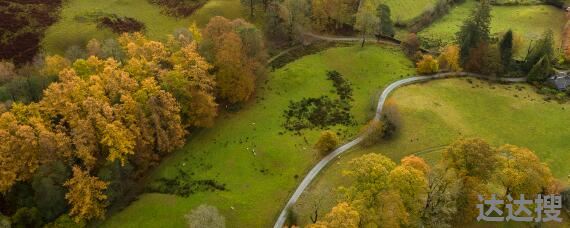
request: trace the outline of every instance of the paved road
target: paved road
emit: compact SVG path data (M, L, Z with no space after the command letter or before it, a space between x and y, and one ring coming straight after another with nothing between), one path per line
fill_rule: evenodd
M331 161L341 154L358 144L364 139L365 135L360 135L355 139L346 144L343 145L332 152L316 164L304 178L291 197L281 212L273 228L282 228L285 222L288 211L289 208L294 205L301 195L322 169L328 165ZM379 99L376 114L373 120L380 120L384 104L389 95L396 89L403 86L416 83L438 79L454 77L473 77L503 82L525 82L527 78L497 78L493 79L483 75L471 73L463 72L456 73L455 71L451 73L443 73L426 76L416 76L404 79L394 82L384 89Z

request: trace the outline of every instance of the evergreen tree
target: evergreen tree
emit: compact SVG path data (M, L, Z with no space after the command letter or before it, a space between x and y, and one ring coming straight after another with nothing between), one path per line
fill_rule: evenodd
M527 56L523 65L523 70L530 74L530 72L534 67L543 57L547 56L550 60L554 59L554 47L553 34L551 30L548 30L545 34L542 39L538 40L534 46L532 47Z
M547 79L547 78L555 72L553 72L552 63L550 57L547 55L545 55L534 65L528 74L528 77L530 81L543 81Z
M379 35L382 36L392 37L396 34L395 33L393 25L393 21L391 19L391 12L390 7L384 4L380 4L377 9L377 13L379 18L380 18L379 29Z
M503 67L508 68L510 65L512 61L513 55L513 34L512 30L509 30L503 37L500 42L499 45L500 50L501 60Z
M465 21L460 30L457 34L457 40L460 46L460 52L461 62L464 63L466 62L470 52L472 48L474 48L482 42L487 44L490 39L491 6L488 0L481 0L479 6L473 11L471 16Z

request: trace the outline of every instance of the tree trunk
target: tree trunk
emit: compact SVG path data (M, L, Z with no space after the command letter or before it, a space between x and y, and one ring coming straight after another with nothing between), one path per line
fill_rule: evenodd
M252 17L254 17L253 12L253 0L250 0L250 17L254 18Z

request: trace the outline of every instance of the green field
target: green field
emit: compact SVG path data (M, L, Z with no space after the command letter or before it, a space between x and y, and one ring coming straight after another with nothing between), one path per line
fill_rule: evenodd
M550 167L554 175L567 184L567 177L570 173L570 151L570 130L562 123L570 123L570 104L559 104L555 102L547 102L528 85L511 85L491 84L487 82L471 79L472 83L465 79L448 79L407 86L396 91L390 98L395 103L400 114L400 123L397 135L392 139L370 148L356 148L344 155L325 170L302 197L296 209L300 215L307 215L301 218L304 224L310 221L308 216L314 198L325 195L321 213L328 211L335 203L335 190L340 186L349 184L350 180L342 176L341 171L347 169L347 164L351 159L367 153L381 153L398 162L404 156L417 153L431 163L439 160L442 149L429 149L447 145L460 137L481 137L496 145L511 144L530 148Z
M394 22L402 21L400 22L407 22L417 17L426 11L434 6L437 0L386 0L381 2L389 6L391 10L392 18Z
M168 34L172 34L176 29L188 27L192 22L196 22L200 26L206 25L211 17L220 15L229 18L237 18L242 17L246 18L249 12L246 8L241 5L239 0L211 0L195 12L192 16L185 18L177 18L168 16L161 13L160 7L151 4L146 0L70 0L65 2L61 12L61 17L59 21L50 27L49 27L41 44L45 52L52 54L63 54L67 48L73 45L83 46L91 39L96 38L101 40L118 36L107 29L97 28L97 24L91 21L77 20L77 17L93 14L99 14L103 13L134 18L144 23L146 27L145 33L149 38L157 40L165 40Z
M554 32L554 36L558 47L560 44L562 30L566 20L564 11L553 6L541 5L536 5L532 6L492 6L492 17L491 32L497 35L511 29L523 38L524 44L519 54L525 54L528 46L532 40L538 40L546 30L550 29ZM446 16L435 22L429 27L423 30L418 33L419 37L436 45L439 41L444 44L455 42L455 35L459 30L464 21L476 6L476 1L472 0L468 0L464 3L456 6Z
M217 206L226 218L231 227L270 227L289 196L300 180L318 159L312 148L320 131L304 131L300 137L289 133L280 135L284 130L281 125L285 119L281 116L291 100L298 100L305 97L334 96L332 82L326 79L326 70L336 70L343 74L353 85L354 99L352 112L357 122L356 126L334 128L340 132L345 132L342 137L346 140L356 135L362 125L374 115L375 98L382 87L393 81L414 73L414 69L410 61L396 48L379 47L370 45L363 48L356 46L334 48L312 55L301 58L270 74L266 83L261 83L257 98L238 112L233 114L223 114L217 121L214 127L191 135L189 141L184 148L162 162L152 178L171 177L180 169L195 173L197 178L215 180L226 185L229 191L199 193L186 198L172 195L160 194L142 194L140 199L109 219L104 225L108 227L183 227L185 222L183 216L199 204L205 203Z

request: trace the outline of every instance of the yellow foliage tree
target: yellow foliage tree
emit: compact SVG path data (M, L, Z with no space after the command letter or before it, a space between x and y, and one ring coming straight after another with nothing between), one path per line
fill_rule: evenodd
M438 60L441 69L454 72L458 72L462 71L459 60L460 60L460 50L458 45L449 45L444 48L439 57Z
M411 156L407 156L401 159L401 165L406 166L408 166L416 169L420 171L426 175L430 172L431 168L430 167L425 161L425 160L421 158L414 155L409 155Z
M533 152L526 148L522 148L511 145L505 145L499 148L501 156L501 167L498 172L498 178L505 191L503 196L510 195L517 198L520 194L531 195L535 195L543 192L553 184L554 178L550 170Z
M324 217L323 221L320 221L315 224L312 224L307 227L311 228L355 228L359 227L360 215L358 211L346 202L340 202Z
M53 76L55 76L59 74L63 69L67 68L71 65L70 61L58 55L54 55L52 56L46 56L45 59L45 63L42 69L41 70L42 75Z
M424 55L421 57L423 58L418 61L416 65L417 65L416 69L419 75L420 74L430 74L437 73L439 70L439 65L437 60L431 55Z
M390 183L392 188L398 192L409 215L409 219L413 224L417 225L421 224L419 220L427 199L427 195L428 185L427 178L423 172L410 166L401 165L398 166L390 172Z
M335 132L326 130L322 132L317 142L314 147L322 156L326 156L327 155L332 151L337 148L337 147L340 142L339 138L338 137Z
M107 189L108 183L107 183L98 179L100 178L90 176L88 172L81 170L82 169L74 165L73 170L73 177L65 182L64 186L68 187L69 190L65 197L69 203L71 207L69 214L74 217L75 222L79 223L84 220L89 220L95 218L104 218L105 213L105 209L107 205L106 198L108 197L102 192Z

